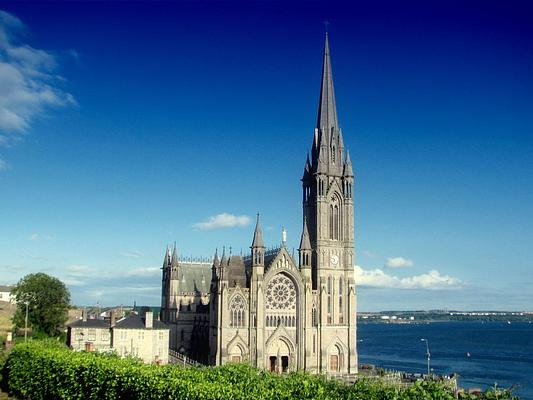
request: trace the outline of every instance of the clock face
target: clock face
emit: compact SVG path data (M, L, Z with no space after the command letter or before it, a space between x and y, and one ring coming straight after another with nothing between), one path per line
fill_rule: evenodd
M336 265L338 264L339 258L337 255L332 255L330 259L331 263L331 264Z

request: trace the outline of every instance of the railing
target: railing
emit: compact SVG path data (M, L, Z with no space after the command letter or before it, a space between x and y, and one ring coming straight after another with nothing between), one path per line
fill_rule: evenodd
M175 364L190 367L199 366L203 366L204 364L197 362L197 361L190 358L183 354L173 350L169 349L169 363L171 364Z
M329 379L334 379L342 381L348 384L352 384L361 379L378 380L387 384L399 387L408 387L418 380L437 381L441 383L455 394L458 389L456 376L437 375L433 374L428 375L408 373L392 370L381 369L377 370L362 370L360 369L358 374L337 373L331 372L326 373L326 377Z

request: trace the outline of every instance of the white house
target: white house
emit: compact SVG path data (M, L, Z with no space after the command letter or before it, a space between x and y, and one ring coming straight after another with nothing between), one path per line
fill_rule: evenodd
M0 285L0 301L7 302L9 302L13 304L15 303L15 299L14 298L11 294L11 290L15 287L12 285Z

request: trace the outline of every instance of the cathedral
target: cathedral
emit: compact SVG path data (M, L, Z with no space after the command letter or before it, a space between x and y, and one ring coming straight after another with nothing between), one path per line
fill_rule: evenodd
M162 296L161 319L170 326L170 348L207 365L219 365L231 362L246 362L258 368L280 373L289 371L304 370L315 373L356 373L358 367L356 329L356 290L354 276L354 211L353 190L354 178L349 153L345 148L337 117L328 39L326 33L317 123L313 136L311 158L308 154L301 180L303 217L301 238L297 259L287 249L284 238L277 248L267 250L263 240L260 219L258 214L249 254L245 257L216 251L213 260L179 260L175 246L172 252L167 247L162 270Z

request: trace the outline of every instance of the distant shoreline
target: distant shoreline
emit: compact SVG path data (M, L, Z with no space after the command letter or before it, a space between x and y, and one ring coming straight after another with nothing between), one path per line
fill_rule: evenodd
M383 312L361 312L357 314L358 323L412 324L421 323L456 322L500 322L510 324L519 322L526 323L533 323L533 312L515 311L511 311L507 312L503 311L385 311Z

